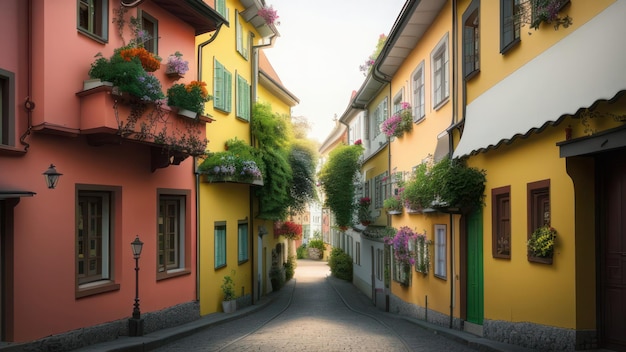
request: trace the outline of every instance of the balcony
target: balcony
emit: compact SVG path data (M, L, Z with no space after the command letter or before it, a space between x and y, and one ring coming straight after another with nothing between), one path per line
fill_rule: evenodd
M189 156L197 156L204 155L206 150L206 123L210 123L212 119L199 115L193 119L179 114L165 104L142 101L126 93L120 94L115 87L104 85L84 90L75 94L80 98L80 133L86 135L89 144L95 146L110 144L135 143L149 146L151 150L151 171L171 165L178 165Z

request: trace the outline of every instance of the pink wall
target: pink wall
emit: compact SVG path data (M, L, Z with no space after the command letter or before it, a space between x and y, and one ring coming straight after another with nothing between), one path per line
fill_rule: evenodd
M26 132L28 116L22 105L28 94L26 46L28 42L26 22L26 0L5 0L0 5L0 33L18 33L0 36L0 46L6 49L0 57L0 68L16 73L16 148L22 152L8 155L0 149L0 189L16 189L37 192L35 196L21 199L15 208L14 249L14 287L7 288L14 297L14 320L5 322L15 333L6 340L27 341L80 328L127 318L131 315L135 289L134 262L129 243L138 235L145 244L140 261L140 300L142 314L195 300L196 285L195 262L195 180L192 157L179 164L151 172L149 146L125 141L120 145L89 146L84 136L79 136L81 99L75 93L80 91L95 54L101 52L107 57L121 44L113 24L109 24L109 45L102 44L76 32L76 0L33 0L33 53L32 100L36 105L32 115L35 131L45 123L52 130L58 127L75 132L75 136L61 135L33 132L25 141L31 145L27 153L18 138ZM117 203L113 244L113 276L120 290L77 299L75 294L76 248L75 221L77 184L103 185L119 187L121 196ZM156 282L156 247L157 189L189 190L186 231L190 243L188 257L190 273ZM190 71L182 81L188 82L196 78L194 29L147 1L140 6L159 21L159 54L164 59L178 49L190 63ZM57 189L47 190L42 173L52 162L62 174ZM156 73L163 85L164 92L174 82L166 77L163 66ZM110 0L109 10L118 5L119 1Z

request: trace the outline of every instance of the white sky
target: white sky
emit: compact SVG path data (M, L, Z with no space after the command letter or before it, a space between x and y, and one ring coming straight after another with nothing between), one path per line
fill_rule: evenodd
M266 0L267 7L271 5L277 11L279 24L277 28L280 34L273 47L265 50L266 55L286 88L300 99L300 103L292 109L292 116L305 116L313 126L309 137L323 143L334 127L333 118L335 114L339 117L346 111L352 92L360 88L365 78L359 68L374 51L380 34L388 35L406 0Z

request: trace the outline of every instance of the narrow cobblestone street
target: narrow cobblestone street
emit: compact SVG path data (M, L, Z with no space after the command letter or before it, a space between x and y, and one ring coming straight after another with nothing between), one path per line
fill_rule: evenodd
M155 351L443 351L470 351L470 348L445 337L436 334L397 316L380 311L372 305L370 300L350 283L331 277L327 263L319 261L299 260L295 278L282 288L276 300L265 308L241 318L203 330L191 336L175 341Z

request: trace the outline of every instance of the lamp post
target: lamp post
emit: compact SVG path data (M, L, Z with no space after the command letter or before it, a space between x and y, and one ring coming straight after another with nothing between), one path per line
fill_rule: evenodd
M138 279L139 267L139 260L143 246L143 242L139 240L138 235L135 240L131 243L131 247L135 261L135 297L134 301L132 317L129 321L129 336L143 336L143 319L141 319L141 314L139 306L139 283Z

